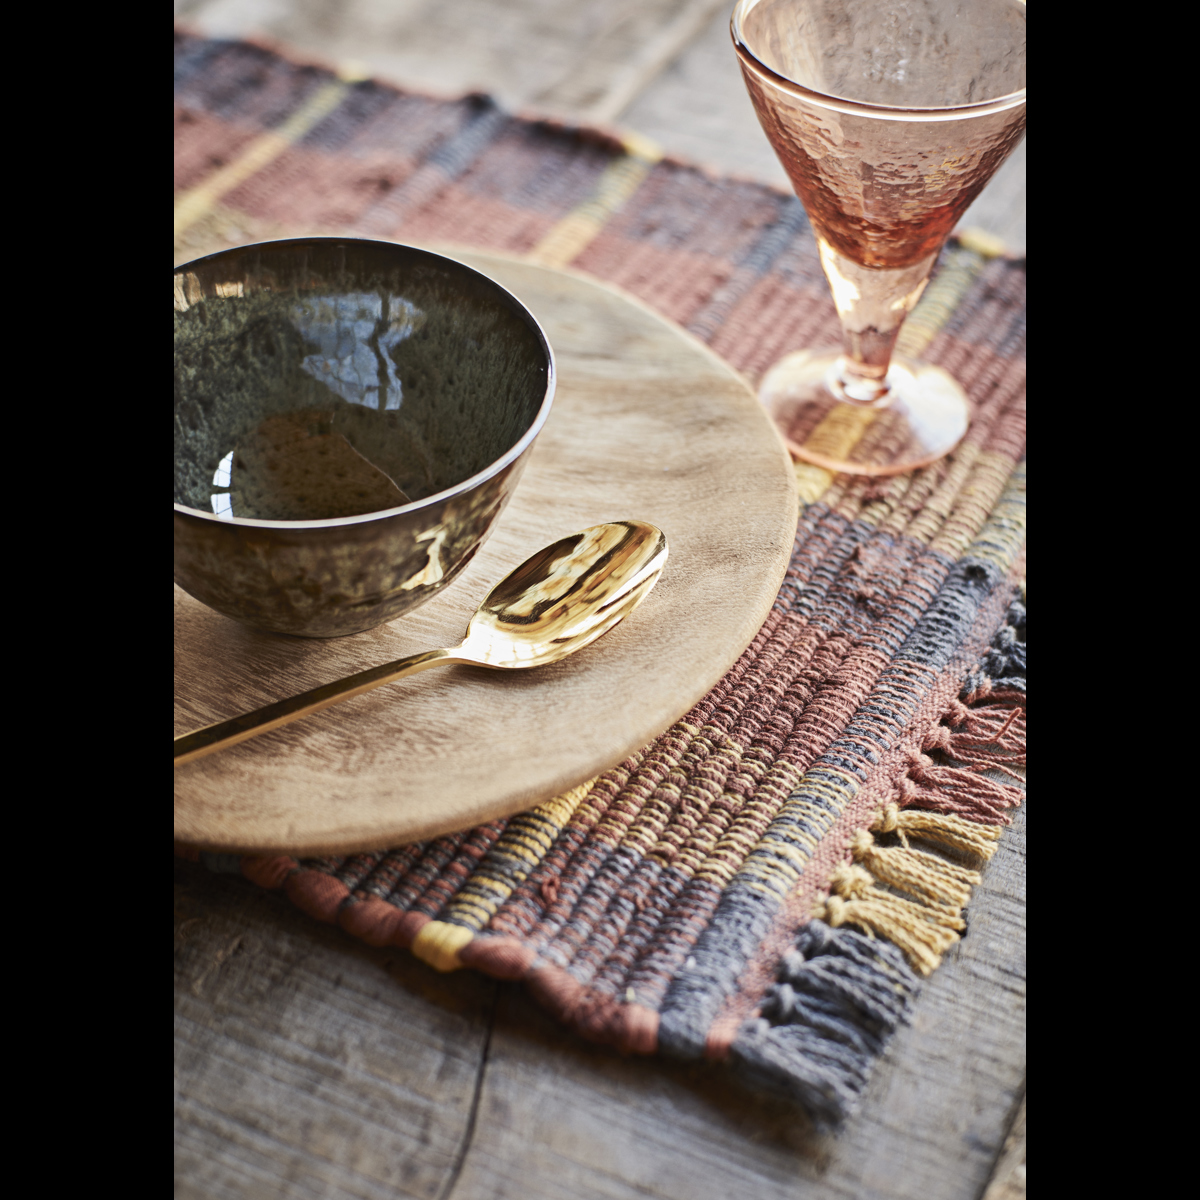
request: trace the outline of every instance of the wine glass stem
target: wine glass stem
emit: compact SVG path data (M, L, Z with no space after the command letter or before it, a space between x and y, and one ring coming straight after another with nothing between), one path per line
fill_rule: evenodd
M894 345L904 321L921 296L936 258L936 253L911 264L897 268L866 267L841 254L819 233L817 239L823 269L829 284L842 326L844 351L838 367L839 398L853 403L868 404L878 403L889 392L886 378Z

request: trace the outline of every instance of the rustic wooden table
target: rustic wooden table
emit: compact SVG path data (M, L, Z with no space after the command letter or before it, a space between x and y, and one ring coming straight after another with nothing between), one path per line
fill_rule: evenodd
M860 1112L835 1136L815 1134L799 1109L741 1091L722 1069L623 1057L565 1034L515 987L468 972L442 976L404 952L372 950L300 914L280 895L177 859L175 887L176 1005L176 1194L180 1197L422 1197L459 1200L660 1197L669 1200L910 1197L1001 1200L1025 1195L1025 812L1007 830L969 909L969 933L926 984L912 1023L895 1037L873 1076ZM727 40L728 0L336 0L175 0L176 16L213 35L268 35L326 59L351 59L402 85L448 94L471 88L489 91L511 108L635 129L682 156L786 187L745 98ZM1021 251L1025 243L1023 146L966 218Z

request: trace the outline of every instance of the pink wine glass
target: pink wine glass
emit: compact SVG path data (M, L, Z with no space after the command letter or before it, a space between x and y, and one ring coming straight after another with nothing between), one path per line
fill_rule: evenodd
M955 447L966 431L972 409L964 391L944 370L892 354L902 323L923 292L938 253L966 209L1025 134L1026 118L1025 64L1026 10L1023 0L738 0L730 23L734 44L757 117L808 213L844 332L841 350L793 352L769 370L759 395L781 428L794 456L832 470L871 475L892 475L934 462Z

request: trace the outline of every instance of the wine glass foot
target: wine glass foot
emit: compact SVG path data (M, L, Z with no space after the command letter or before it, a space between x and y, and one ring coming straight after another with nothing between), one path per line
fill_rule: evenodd
M758 396L779 428L793 457L835 472L875 476L895 475L928 465L949 453L961 441L969 424L972 406L961 386L943 369L895 355L887 374L888 390L882 398L868 404L837 397L840 350L821 353L802 351L788 355L769 370L762 380Z

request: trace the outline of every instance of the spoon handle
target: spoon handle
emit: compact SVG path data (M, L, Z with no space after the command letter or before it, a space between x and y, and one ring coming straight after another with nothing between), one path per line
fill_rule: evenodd
M389 662L236 717L174 738L174 763L175 767L249 739L406 676L437 666L475 661L461 656L462 647L424 652Z

